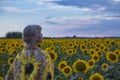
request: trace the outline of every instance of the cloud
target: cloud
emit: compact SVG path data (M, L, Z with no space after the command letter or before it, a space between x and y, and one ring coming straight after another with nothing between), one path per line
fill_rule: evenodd
M80 26L84 25L95 24L99 22L100 21L105 20L109 21L110 20L120 20L120 18L119 17L107 16L103 16L105 15L101 16L97 15L99 16L75 16L67 17L63 17L49 18L51 17L47 18L46 19L46 23L51 24L55 25L53 24L57 25L55 24L60 25L58 24L63 25L69 25L67 24L72 25L82 25Z
M1 7L0 9L7 12L20 13L26 13L38 11L43 9L42 8L38 8L28 9L22 9L15 7L7 6L3 6L5 7Z
M75 1L71 0L63 0L55 3L57 4L67 6L76 6L80 8L86 7L89 8L93 9L95 11L99 9L100 10L104 11L106 13L107 12L115 14L119 14L120 12L120 7L119 9L120 5L120 2L119 4L120 0L73 0Z
M4 11L5 13L6 14L2 14L1 20L0 27L3 27L0 30L0 35L8 31L19 30L23 31L23 27L21 28L20 29L19 25L27 26L23 24L26 24L33 23L41 25L43 29L42 32L43 32L43 36L62 36L71 36L75 35L80 36L88 36L86 37L93 36L116 36L120 34L119 30L120 30L119 25L120 27L120 15L119 17L120 9L120 5L119 0L76 0L33 0L20 0L19 2L15 0L11 0L14 2L12 2L8 0L5 3L5 0L3 0L4 4L3 6L3 2L1 7L0 5L0 11ZM10 14L12 13L16 13L18 14ZM18 13L23 13L21 14L17 15L19 14ZM7 24L6 22L7 20Z
M17 12L17 13L21 11L20 9L13 7L1 7L2 10L9 12Z
M45 21L49 24L54 25L58 25L62 27L63 26L65 26L64 29L73 28L75 28L79 26L80 28L81 26L81 28L86 26L87 28L88 26L85 25L96 24L98 21L97 20L89 17L82 17L84 18L80 17L74 17L76 16L73 17L63 17L55 18L47 19L47 21ZM48 21L49 21L50 22L48 22Z
M28 13L33 12L33 13L41 11L45 11L46 9L46 11L51 10L56 10L53 12L58 12L56 11L60 12L59 11L65 12L70 11L68 12L75 11L79 12L77 11L85 12L92 12L92 9L84 7L85 8L80 8L73 6L69 6L59 5L52 3L44 3L46 4L42 4L38 6L37 6L34 8L25 8L27 9L23 8L16 7L10 6L4 6L0 7L0 10L7 12L18 13ZM71 12L73 13L75 12Z
M51 2L58 1L62 1L60 0L37 0L40 2Z
M114 0L112 1L119 2L120 2L120 0Z
M84 12L89 12L92 11L90 8L84 7L83 8L80 8L75 6L65 6L65 5L59 5L59 4L55 4L53 1L56 1L57 2L62 0L45 0L45 1L43 0L43 1L38 1L37 4L41 6L41 5L47 6L47 8L52 10L57 10L58 11L58 10L61 10L64 11L64 10L69 10L70 11L76 10L76 11L84 11ZM47 2L46 2L47 1Z
M70 36L77 35L75 36L86 37L96 37L94 36L98 37L111 36L119 36L120 32L119 33L120 27L119 29L120 24L118 23L120 23L120 19L118 17L102 16L104 17L98 16L74 16L70 17L55 17L57 18L51 17L43 19L44 20L43 22L45 23L41 24L40 24L43 29L42 30L43 36L46 37L46 36L49 37L57 37ZM1 24L0 27L1 27L0 32L1 32L0 35L1 36L5 35L8 31L22 31L23 29L26 25L22 25L14 24L10 23L12 24L8 25L7 24L2 26ZM34 19L33 22L34 24ZM108 19L109 18L111 19ZM45 21L47 22L44 22Z
M41 4L50 3L61 1L62 0L37 0L37 4Z
M81 11L88 12L93 11L89 8L85 8L87 7L80 8L73 6L69 6L59 5L53 4L53 6L48 7L51 9L57 9L66 10L64 9L68 10L72 10Z
M50 35L53 36L58 36L56 37L63 36L71 36L75 35L83 37L104 37L119 36L120 32L119 31L120 27L119 29L120 24L118 23L120 23L120 19L119 17L105 16L88 16L88 17L86 16L82 17L76 16L76 17L75 16L71 17L67 17L51 18L50 17L45 19L47 20L45 25L41 25L45 28L43 30L45 34L45 36L52 34ZM47 29L47 33L46 31Z

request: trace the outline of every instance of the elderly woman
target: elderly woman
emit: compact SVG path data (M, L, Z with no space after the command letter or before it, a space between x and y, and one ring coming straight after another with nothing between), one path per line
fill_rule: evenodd
M42 37L41 30L42 28L38 25L30 25L26 26L23 32L23 40L25 43L25 48L21 53L17 55L13 63L10 67L10 69L9 69L7 74L5 80L53 80L54 74L54 67L50 57L49 54L47 54L43 52L42 51L42 50L37 48L37 44L42 41Z

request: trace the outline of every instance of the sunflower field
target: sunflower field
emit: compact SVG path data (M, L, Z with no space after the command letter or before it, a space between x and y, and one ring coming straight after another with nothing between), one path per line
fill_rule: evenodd
M120 38L91 38L79 39L75 38L77 39L44 39L40 44L39 42L38 47L42 49L46 54L50 54L51 57L54 63L54 80L120 80ZM18 54L24 49L24 45L22 39L0 39L0 80L4 80L6 74L13 61L17 54Z

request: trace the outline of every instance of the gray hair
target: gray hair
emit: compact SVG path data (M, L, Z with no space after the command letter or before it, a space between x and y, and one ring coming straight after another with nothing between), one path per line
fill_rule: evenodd
M27 43L27 44L31 42L32 38L36 35L37 31L40 31L40 33L42 29L40 25L28 25L24 28L23 33L23 41L24 39L25 43Z

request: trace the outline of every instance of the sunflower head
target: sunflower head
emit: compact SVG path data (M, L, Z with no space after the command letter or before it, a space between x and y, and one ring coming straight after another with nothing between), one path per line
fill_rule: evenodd
M74 49L68 49L67 52L68 55L72 55L74 53L73 50Z
M108 52L106 56L107 60L113 63L119 62L118 61L118 56L115 54L111 52Z
M37 46L39 48L43 47L42 46L42 43L38 43Z
M57 76L56 80L61 80L63 79L59 76Z
M105 53L109 51L108 47L104 47L103 52Z
M15 58L9 58L8 61L8 65L11 65L13 63L14 59Z
M52 52L53 50L49 47L45 49L45 52L48 53Z
M103 55L101 51L97 51L96 54L100 57Z
M117 55L120 56L120 49L117 49L113 52Z
M75 72L82 72L86 73L87 71L88 70L86 61L82 60L79 60L79 59L73 63L73 68Z
M98 73L94 73L96 74L92 74L89 79L90 80L104 80L102 75Z
M88 49L86 48L87 49L83 49L82 51L84 54L88 54Z
M95 50L94 49L90 49L89 53L91 57L92 56L95 54Z
M4 54L6 53L6 49L5 48L1 48L0 51L3 55Z
M25 70L25 74L29 75L30 74L31 74L34 68L33 64L32 63L28 63L27 65L26 63Z
M87 66L90 68L93 68L95 64L94 60L90 60L87 62Z
M93 55L92 58L94 61L94 62L98 62L99 60L99 56L97 55Z
M0 76L0 80L4 80L3 77Z
M67 62L65 60L61 61L58 65L58 68L61 72L63 68L67 66Z
M34 59L34 57L30 59L24 59L20 62L22 62L22 65L20 69L21 69L20 79L21 78L23 80L27 79L28 78L29 79L33 79L37 73L37 72L39 68L40 63L35 60L37 59ZM23 78L23 76L24 76L24 77Z
M53 51L51 52L49 52L49 54L52 60L55 61L57 60L57 54Z
M101 46L100 43L96 43L95 46L99 48Z
M86 49L86 45L85 44L81 44L80 47L81 50Z
M63 53L66 52L67 48L68 47L62 46L61 49Z
M107 63L103 63L102 66L102 70L105 71L108 69L109 65Z
M72 73L72 68L69 66L65 66L67 67L64 67L62 71L65 76L70 76Z
M78 77L78 80L83 80L83 77Z
M4 64L3 63L3 60L0 60L0 65Z

